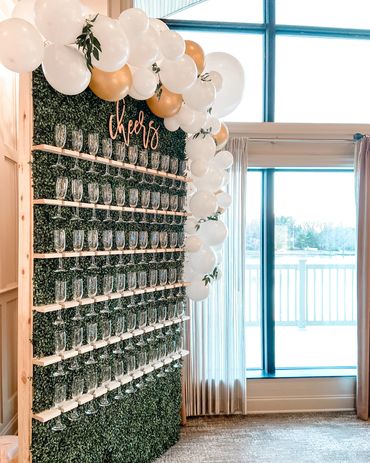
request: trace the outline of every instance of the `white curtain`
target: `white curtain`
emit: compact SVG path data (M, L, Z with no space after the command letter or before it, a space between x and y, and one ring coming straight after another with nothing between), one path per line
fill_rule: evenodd
M221 267L223 275L220 281L213 283L210 297L204 302L190 304L189 311L191 317L189 335L187 340L190 350L190 356L185 369L185 390L188 416L223 414L246 414L245 309L245 228L246 224L245 215L246 178L247 174L247 138L235 138L230 140L226 149L233 153L234 159L228 191L232 196L234 202L222 217L229 229L229 235L222 249L223 263Z

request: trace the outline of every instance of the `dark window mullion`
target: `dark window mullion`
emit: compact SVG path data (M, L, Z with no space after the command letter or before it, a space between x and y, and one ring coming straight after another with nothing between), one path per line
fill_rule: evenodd
M262 319L263 341L263 365L264 373L268 375L275 373L275 332L274 309L274 257L275 253L274 220L274 169L267 169L263 171L263 188L262 221L262 276L261 280L262 290Z
M264 12L266 31L265 30L264 51L264 122L274 122L275 112L275 60L276 38L275 9L275 0L264 0Z

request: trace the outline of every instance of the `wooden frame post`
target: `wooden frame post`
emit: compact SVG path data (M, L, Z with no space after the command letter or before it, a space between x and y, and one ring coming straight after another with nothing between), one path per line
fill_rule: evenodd
M18 291L18 419L19 453L18 462L29 463L31 459L30 451L32 422L32 303L33 251L33 216L31 170L31 157L33 121L32 100L32 75L29 73L20 75L19 88L19 106L18 147L19 171L18 181L19 207L19 244Z

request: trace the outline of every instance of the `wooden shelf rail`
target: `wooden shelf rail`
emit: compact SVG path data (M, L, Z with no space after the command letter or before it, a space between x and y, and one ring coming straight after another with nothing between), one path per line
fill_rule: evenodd
M133 250L127 249L123 250L99 251L82 251L80 252L68 251L60 253L52 252L54 253L34 253L34 259L44 259L65 258L97 256L120 255L143 254L156 254L169 253L176 252L181 253L185 252L184 248L158 248L156 249L137 249Z
M80 208L115 211L130 212L156 215L175 216L186 217L192 214L186 212L168 211L163 210L159 209L158 210L141 208L134 208L130 207L109 205L78 202L64 200L50 199L34 199L33 202L34 205L44 205L59 206Z
M143 329L136 329L132 332L126 332L119 336L112 336L107 340L97 340L93 345L84 345L75 350L76 349L69 350L60 355L52 355L44 357L37 357L33 358L33 364L42 367L48 366L89 352L103 348L109 345L112 345L136 337L170 326L184 322L191 318L185 315L171 320L167 320L162 323L157 323L154 325L147 326Z
M159 291L172 289L189 286L192 283L186 282L181 283L170 284L163 286L150 287L143 289L136 289L132 291L125 291L122 293L113 293L109 296L103 295L99 295L94 298L85 298L80 301L67 301L61 304L56 303L37 306L33 306L33 310L37 312L44 313L52 312L60 310L63 310L83 305L86 305L101 302L138 295L145 293L155 292Z
M63 156L70 157L101 164L108 165L112 167L135 171L137 172L155 176L163 177L182 182L191 182L192 180L186 177L164 172L157 170L122 162L120 161L109 159L99 156L95 156L85 153L81 153L71 150L57 147L45 144L35 145L32 147L32 151L40 151L52 154L58 154Z
M47 422L59 416L63 413L66 413L103 395L137 379L175 361L188 355L190 353L185 350L181 350L181 351L145 367L141 369L138 369L130 374L125 375L118 381L115 380L110 382L107 386L99 386L92 394L88 393L83 394L78 400L71 399L66 401L58 407L51 408L32 415L32 418L43 423Z

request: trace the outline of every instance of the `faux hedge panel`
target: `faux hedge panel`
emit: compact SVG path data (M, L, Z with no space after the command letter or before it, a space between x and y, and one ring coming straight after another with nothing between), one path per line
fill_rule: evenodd
M84 414L84 406L79 408L81 419L77 422L69 422L67 413L61 417L67 428L62 432L52 432L53 420L45 424L33 421L32 453L33 463L142 463L152 461L177 441L179 433L179 412L181 404L181 377L179 369L170 369L163 378L159 378L134 394L125 396L121 401L114 400L115 391L107 395L112 404L106 408L99 408L98 415L88 416ZM45 80L39 68L33 75L34 131L34 144L54 144L54 128L57 123L67 124L67 139L66 148L71 148L71 130L81 128L84 134L84 152L88 152L87 134L98 131L101 139L109 136L108 127L108 117L116 111L115 104L102 101L86 90L83 94L71 97L56 93ZM54 228L65 228L66 234L67 250L72 250L72 231L77 227L70 222L74 209L62 207L62 216L67 220L60 222L53 220L57 207L40 205L34 207L34 251L39 253L54 252L53 233ZM160 126L158 151L184 160L185 135L181 130L171 133L164 128L162 120L155 117L147 108L145 102L138 102L127 97L125 123L130 118L135 118L140 110L144 111L146 124L150 119ZM51 167L56 161L56 156L39 151L34 153L33 168L34 198L55 198L55 179L62 173ZM58 265L58 259L36 259L34 265L34 304L39 305L54 302L55 271ZM34 367L33 389L34 387L33 410L37 412L53 406L54 388L57 380L53 375L57 365L46 367ZM51 355L54 350L55 313L46 314L34 313L33 338L34 356ZM160 224L123 223L118 227L115 222L107 224L101 221L98 225L99 243L104 229L121 230L163 230L179 232L183 231L183 224L178 216L174 225L168 216L166 224L159 214ZM109 178L113 190L116 185L121 184L126 187L126 203L129 187L186 195L182 183L167 180L165 185L151 184L140 185L141 174L134 174L135 181L127 181L129 173L122 170L124 179ZM171 263L141 264L141 255L135 255L135 266L124 266L122 272L175 267L181 274L183 263L183 254L174 253L176 261ZM97 181L102 185L106 180L100 175L92 179L86 171L90 166L90 162L78 161L83 170L84 196L83 201L87 202L87 183L92 180ZM70 348L74 308L62 312L67 336L67 349ZM87 230L93 226L87 221L93 211L80 208L81 228L85 230L85 249L87 249ZM69 269L74 262L74 258L63 259L63 267L69 271L65 274L70 300L73 274ZM66 167L65 174L71 180L75 174L71 170L75 161L62 156L62 162ZM85 285L91 257L79 258ZM174 327L172 331L164 330L167 340L175 340L181 333ZM111 312L108 316L114 325L118 312L113 310L118 301L109 301ZM102 277L105 257L97 257L98 277ZM66 382L69 393L72 380L72 371L61 379ZM141 137L133 135L130 144L136 144L141 148ZM79 357L82 374L87 367L83 363L89 353ZM113 346L108 348L109 362L114 364ZM95 168L101 175L106 167L96 163ZM119 256L111 256L110 261L113 266L118 262ZM107 212L97 210L97 218L102 219ZM72 360L62 362L66 372ZM100 335L101 314L96 318ZM110 212L113 220L117 219L119 212ZM123 299L124 315L129 298ZM131 256L123 256L123 261L126 265ZM87 311L87 306L81 308L82 316ZM66 199L71 199L70 185ZM123 217L126 222L130 214L124 213ZM117 270L114 266L109 273L115 274ZM141 214L135 214L136 219L142 219ZM135 296L135 302L139 302L141 296ZM96 312L100 307L100 303L95 306ZM114 175L116 169L110 168ZM157 255L158 260L163 256Z

